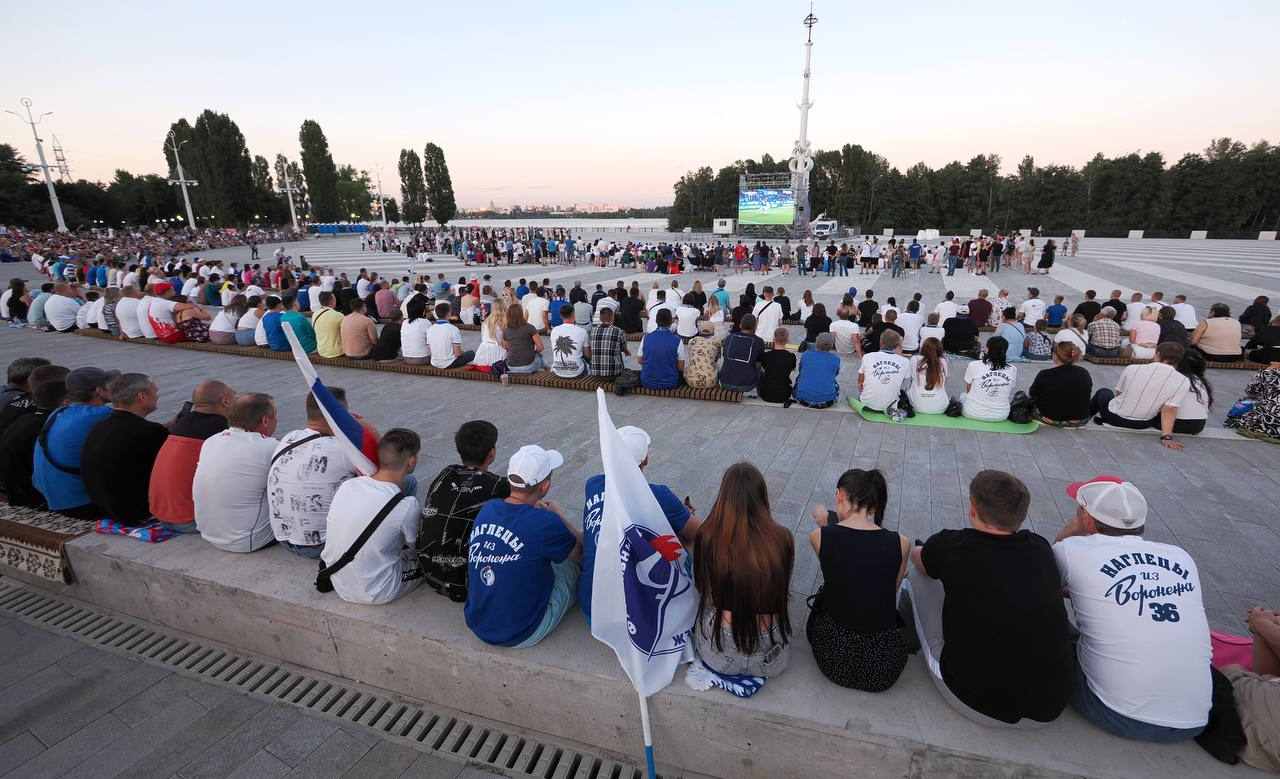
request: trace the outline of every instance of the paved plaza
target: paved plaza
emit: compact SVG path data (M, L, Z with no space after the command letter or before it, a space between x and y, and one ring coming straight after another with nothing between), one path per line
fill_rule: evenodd
M330 777L352 779L495 779L498 775L378 737L370 728L343 724L283 703L273 703L98 648L8 617L0 617L0 656L5 670L0 675L0 777L122 777L262 779Z

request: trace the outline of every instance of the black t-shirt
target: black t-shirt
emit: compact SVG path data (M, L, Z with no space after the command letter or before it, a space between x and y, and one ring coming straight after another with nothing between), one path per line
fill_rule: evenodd
M574 303L583 302L587 302L588 298L586 290L580 287L575 287L570 290L568 297L569 302Z
M958 316L947 319L943 324L944 332L943 345L944 351L956 353L970 350L977 347L978 328L970 319Z
M872 318L879 308L877 301L868 299L858 303L859 319L859 324L862 329L866 329L871 325Z
M26 392L15 390L11 393L4 393L9 401L0 403L0 435L17 419L22 416L33 413L35 409L35 403Z
M1103 305L1094 300L1086 300L1077 305L1072 314L1078 314L1084 316L1086 320L1086 324L1092 322L1101 310Z
M220 415L194 411L187 408L180 412L176 418L169 424L169 432L173 435L200 440L205 440L228 428L228 422L226 418Z
M1041 416L1056 421L1074 421L1085 420L1090 417L1090 401L1092 394L1092 381L1090 373L1083 367L1076 365L1060 365L1040 371L1034 379L1028 394L1035 402Z
M764 371L758 386L758 392L761 399L767 402L782 403L790 399L792 392L791 375L797 364L796 355L789 350L776 348L765 352L761 359Z
M643 324L640 313L644 310L644 302L638 297L628 297L619 302L615 324L626 333L637 333L643 331Z
M791 318L791 302L787 296L775 296L774 301L782 310L783 314L783 319L786 320Z
M1124 301L1117 299L1111 299L1100 305L1099 310L1104 307L1109 307L1116 311L1115 322L1121 323L1127 310L1127 305Z
M504 499L510 495L510 485L507 479L491 472L458 464L445 467L432 482L423 505L417 544L423 563L426 581L436 590L457 602L465 601L467 590L467 547L475 519L484 503L491 499Z
M740 332L731 332L722 343L722 363L718 376L720 382L733 386L753 388L758 385L760 378L760 367L765 350L765 344L757 335Z
M379 335L378 340L369 355L369 359L380 360L393 360L398 356L401 344L401 323L389 323L384 325Z
M148 497L150 475L156 456L169 434L168 428L126 411L113 410L111 414L94 426L85 441L81 456L82 477L90 500L111 518L126 525L144 524L151 516Z
M36 410L32 413L19 416L0 437L0 484L9 503L14 506L41 507L45 505L44 497L33 485L33 457L37 439L47 417L47 411Z
M940 660L943 681L964 704L994 719L1014 724L1024 717L1043 722L1053 721L1066 706L1072 684L1073 658L1058 569L1050 545L1044 538L1025 530L1004 537L969 529L944 530L932 536L921 550L926 571L944 584L943 631L945 643Z
M805 340L809 342L816 341L817 336L823 333L830 332L830 327L832 323L830 317L811 314L804 322L806 333Z

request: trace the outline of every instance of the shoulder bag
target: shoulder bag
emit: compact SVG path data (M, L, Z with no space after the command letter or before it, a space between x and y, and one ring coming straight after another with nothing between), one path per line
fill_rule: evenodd
M326 567L322 559L319 563L319 570L315 583L316 590L324 594L334 590L331 577L344 568L352 561L389 514L406 496L402 491L388 501L373 518L361 534L342 556L330 566Z

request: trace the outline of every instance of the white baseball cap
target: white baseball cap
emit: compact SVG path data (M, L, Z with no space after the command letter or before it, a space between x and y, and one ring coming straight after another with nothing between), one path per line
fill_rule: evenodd
M1147 500L1134 484L1114 476L1100 475L1087 481L1073 483L1067 486L1067 493L1099 523L1122 530L1131 530L1144 526L1148 510Z
M633 426L625 426L617 429L619 434L626 449L633 457L637 464L643 463L648 456L651 438L643 429Z
M557 450L546 450L536 445L525 445L509 458L507 473L511 483L518 488L529 488L537 485L549 477L552 472L563 464L564 458Z

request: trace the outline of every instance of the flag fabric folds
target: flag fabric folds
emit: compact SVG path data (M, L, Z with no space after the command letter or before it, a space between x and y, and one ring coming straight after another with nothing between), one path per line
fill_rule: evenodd
M283 323L282 328L290 345L295 360L328 425L350 460L354 469L362 475L372 475L377 469L374 463L365 453L367 449L366 430L354 417L333 395L320 379L290 324Z
M592 636L612 647L629 679L642 697L648 697L668 685L680 663L692 660L691 632L697 609L697 597L687 563L688 554L678 539L632 455L628 452L608 412L603 390L596 390L601 452L607 489L595 561L592 600Z

